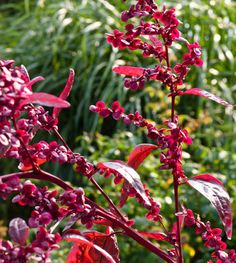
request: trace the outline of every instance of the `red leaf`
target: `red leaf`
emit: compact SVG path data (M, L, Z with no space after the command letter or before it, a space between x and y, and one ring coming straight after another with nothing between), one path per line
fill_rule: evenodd
M17 243L21 245L24 245L29 236L29 228L24 220L20 218L15 218L11 220L9 224L9 235L12 240Z
M81 235L80 231L76 230L69 230L63 235L63 239L69 242L73 242L77 244L75 245L74 245L67 258L67 263L91 263L96 262L98 261L94 261L94 256L98 257L97 253L99 253L107 260L103 262L110 263L117 263L108 252L103 249L99 246L86 239L85 237ZM92 250L93 248L92 253L91 252L91 248Z
M227 102L211 93L207 91L203 90L202 90L199 88L192 88L190 89L189 89L185 91L180 93L180 95L194 95L206 98L214 101L222 105L227 107L229 106L233 106L233 105Z
M62 99L50 94L40 92L36 93L29 94L27 98L21 101L20 106L21 107L24 105L34 103L39 104L44 106L62 108L66 108L70 106L70 105L67 101L63 100Z
M74 82L75 73L73 69L70 69L69 78L68 76L67 82L64 88L59 97L60 98L63 100L66 100L68 97L72 88L72 86ZM60 108L56 108L56 106L53 110L53 116L54 118L58 118L58 116L61 110Z
M144 68L137 67L131 66L117 66L112 68L113 72L117 73L118 74L122 74L128 76L142 76L144 72Z
M144 236L146 236L146 237L154 239L160 241L165 241L163 240L167 241L168 239L167 235L165 233L159 232L138 232Z
M132 168L136 170L143 161L154 149L158 148L158 146L151 144L140 144L136 146L129 156L127 164L132 167Z
M129 183L131 187L133 187L142 199L145 205L146 205L150 206L151 204L147 196L139 175L133 168L127 165L127 164L120 161L119 162L111 161L110 162L100 163L96 166L99 168L108 168L117 172Z
M33 167L31 163L25 164L22 162L20 162L19 166L18 164L18 169L22 171L25 171L33 169ZM38 159L34 160L34 163L38 165L41 165L45 163L46 161L47 163L47 159L36 158Z
M204 175L195 176L188 180L188 184L194 188L209 200L213 206L217 211L222 222L224 226L226 234L229 240L232 236L232 209L230 203L230 198L228 194L224 188L221 182L210 174L202 174Z
M159 148L155 145L149 144L141 144L136 146L129 156L127 164L136 170L143 161L154 149ZM120 199L119 207L122 208L129 196L129 191L130 187L127 181L125 181L123 185L122 192Z
M66 262L67 263L94 263L93 259L90 256L88 252L90 249L90 247L85 244L80 244L74 243L67 257Z
M106 233L106 234L95 231L93 231L83 232L83 236L94 244L97 245L109 253L115 261L117 263L121 262L120 261L119 256L119 249L118 247L116 238L114 234L111 234L114 232L111 227L108 227ZM90 254L94 255L93 256L94 262L107 263L109 262L104 256L97 254L95 250L93 249L91 249Z

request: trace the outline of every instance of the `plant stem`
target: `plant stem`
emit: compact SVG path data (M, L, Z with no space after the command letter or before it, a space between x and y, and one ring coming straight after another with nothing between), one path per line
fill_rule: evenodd
M15 176L19 177L21 179L33 179L47 181L55 184L61 187L62 189L67 190L73 190L73 187L68 184L59 178L49 173L42 170L38 170L40 171L33 171L19 172L0 176L0 179L3 183L8 179ZM91 200L85 196L86 203L93 207L95 207L104 212L105 213L112 215L110 212L104 209Z
M64 139L58 131L56 127L53 127L53 131L54 131L58 139L63 143L67 150L72 152L72 151Z
M110 198L103 190L92 176L96 173L96 169L90 176L89 174L89 179L102 195L103 195L110 205L116 212L122 220L122 221L126 222L127 221L114 204ZM73 153L72 151L66 142L58 131L56 127L54 127L53 130L55 133L57 137L64 145L67 149L69 151Z
M94 185L100 192L103 195L110 205L116 212L122 220L122 221L127 222L127 221L116 206L115 206L113 202L110 198L103 190L93 177L90 177L90 180Z
M109 220L115 224L113 225L115 225L123 229L127 235L133 239L141 245L158 256L164 260L169 263L175 263L175 261L167 254L144 237L135 230L128 226L123 223L115 218L103 213L104 212L98 211L97 210L97 214Z
M165 46L166 60L167 65L168 69L170 66L169 55L168 51L168 47L166 44Z
M100 207L95 203L89 199L87 198L86 197L86 202L91 205L96 207L97 208L96 213L100 216L107 219L113 223L114 225L119 227L124 230L127 235L135 240L144 247L158 256L164 260L168 263L175 263L175 262L170 256L150 242L150 241L145 238L135 230L128 226L123 222L114 217L114 216L104 209ZM1 181L3 182L9 178L15 176L26 179L36 179L48 181L56 184L61 187L65 190L72 190L73 188L69 185L59 178L51 174L41 170L35 173L35 171L19 172L5 175L0 177Z
M179 184L178 179L173 173L174 183L174 193L175 207L176 221L177 227L177 231L176 236L177 234L178 252L178 263L183 263L182 244L181 235L180 220L178 215L179 209L179 201L178 188ZM171 121L174 122L175 108L175 95L173 95L174 91L175 91L173 85L171 88L170 86L172 96L171 97ZM170 64L168 51L168 47L169 46L165 45L167 67L170 67Z
M181 234L180 219L178 215L179 209L179 205L178 188L178 180L175 176L174 179L174 188L175 204L176 221L177 225L177 231L176 236L177 234L178 250L179 252L178 263L183 263L184 261L183 262L182 245Z

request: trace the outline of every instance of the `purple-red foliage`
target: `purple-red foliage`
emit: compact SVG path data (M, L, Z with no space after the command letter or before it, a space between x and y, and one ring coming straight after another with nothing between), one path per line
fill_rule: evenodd
M59 97L50 94L34 92L32 86L44 78L38 77L31 80L25 67L13 67L14 60L0 60L0 158L16 159L20 172L0 176L0 197L5 200L11 196L12 202L24 206L29 206L32 210L27 222L20 218L12 219L9 226L9 236L12 241L0 241L0 262L51 262L50 257L52 250L59 248L59 244L62 239L74 243L66 262L120 262L119 253L115 235L121 233L130 237L165 261L171 263L184 263L182 249L183 245L181 236L182 226L194 227L196 233L201 235L204 246L212 250L211 257L218 263L229 263L236 262L236 254L234 250L227 250L227 245L221 237L222 229L212 228L210 222L205 223L188 208L179 208L179 195L178 190L181 184L188 184L208 199L216 209L223 224L228 238L232 237L232 214L230 199L221 182L210 174L198 175L189 179L182 168L182 144L193 144L188 132L180 125L175 108L175 96L194 95L206 98L228 107L233 105L200 88L181 89L191 66L202 66L201 47L198 42L190 43L182 37L178 27L180 22L176 16L174 8L158 8L153 0L136 0L135 4L121 14L121 20L126 23L124 32L117 29L106 35L107 41L115 48L141 51L144 58L151 57L158 63L152 68L144 68L132 66L116 66L112 71L129 77L124 79L124 86L133 91L144 90L146 81L155 80L160 82L168 89L171 102L171 117L158 125L145 119L138 111L127 114L118 101L114 101L109 108L102 100L90 106L90 111L97 113L103 118L111 116L114 120L121 120L126 125L145 128L147 138L152 140L154 144L140 144L131 152L126 163L120 160L112 160L94 165L79 153L73 152L58 131L58 119L61 109L69 107L67 100L74 81L75 73L71 68L65 87ZM137 170L142 163L154 150L158 150L160 158L160 170L170 170L173 180L176 219L171 230L165 228L160 202L151 197L148 187L142 180ZM57 177L44 171L42 167L45 162L57 162L61 165L66 163L74 167L75 171L86 177L104 197L110 206L106 209L95 201L89 199L81 187L73 187ZM129 197L135 197L136 201L147 210L146 218L154 222L163 228L163 232L140 232L133 228L135 222L120 211ZM99 185L93 176L97 174L103 174L105 178L114 175L114 184L123 183L119 205L115 205L111 199ZM176 40L184 44L186 52L178 63L172 65L170 61L168 51ZM78 221L89 230L96 224L108 227L105 234L92 230L83 233L71 227ZM57 141L32 140L40 130L56 134ZM63 188L50 191L47 187L39 187L29 179L44 180ZM170 243L166 251L145 238L149 238ZM67 222L61 234L56 229L62 220ZM29 234L33 228L37 229L36 235L29 241ZM53 107L52 114L44 107Z

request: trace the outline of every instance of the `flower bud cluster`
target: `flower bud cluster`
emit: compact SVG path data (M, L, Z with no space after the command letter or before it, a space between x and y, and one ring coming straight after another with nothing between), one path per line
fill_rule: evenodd
M26 206L27 205L34 208L28 221L29 226L32 228L36 228L40 226L44 226L48 225L51 221L60 219L67 213L67 209L61 208L57 203L57 190L51 191L47 191L47 187L39 188L34 184L27 180L23 185L21 190L18 195L15 196L12 200L13 203L17 203L22 206Z
M205 223L200 220L199 215L196 219L191 209L184 209L183 216L184 214L184 222L185 226L190 227L195 226L196 228L196 232L197 234L201 234L201 236L204 242L204 246L208 248L212 248L215 250L214 251L211 255L211 257L217 259L217 263L235 263L236 261L236 254L234 250L232 249L227 252L225 252L227 245L222 239L221 235L222 231L220 228L211 228L211 225L209 221ZM212 261L208 261L210 262L212 263Z
M88 162L85 157L82 156L78 153L74 153L69 150L64 146L59 144L55 141L48 143L45 141L41 141L35 144L26 146L27 151L23 148L19 148L19 158L20 162L19 167L22 170L27 170L32 169L32 160L36 164L40 165L41 164L49 161L58 162L61 164L67 163L76 165L76 171L86 176L90 174L94 170L93 165Z
M30 80L24 68L20 67L11 68L14 61L10 60L6 61L7 60L1 60L0 63L0 103L0 120L3 120L12 116L19 113L20 101L25 98L32 93Z
M162 170L167 170L172 169L172 172L175 177L179 179L181 178L185 178L184 172L182 168L182 143L189 144L193 143L192 142L192 141L188 134L187 130L182 128L178 126L178 122L177 117L176 117L174 122L168 121L168 125L170 128L170 133L166 135L163 139L164 145L163 143L163 148L169 149L165 152L161 152L160 156L160 160L162 164L163 165L159 168Z
M100 101L95 104L97 105L91 105L90 107L90 111L95 112L97 112L101 117L105 118L109 116L111 116L116 120L122 119L124 123L124 124L129 125L132 123L137 127L146 127L148 131L147 137L152 139L161 141L161 139L163 136L163 129L159 129L159 130L152 124L148 123L146 119L142 117L140 113L137 111L133 114L125 114L124 112L124 108L120 106L119 102L117 101L113 102L111 108L107 107L105 103L101 101Z
M121 49L127 48L132 51L137 49L141 50L144 57L152 56L161 62L164 60L168 61L168 47L172 45L173 41L180 41L186 43L189 52L183 55L183 62L175 65L173 73L168 63L166 67L158 65L153 69L144 69L143 75L126 78L124 81L124 86L132 90L140 90L144 88L145 80L152 79L157 80L172 88L172 93L177 91L177 86L182 85L184 79L189 71L188 67L193 65L202 66L203 62L201 59L201 47L196 41L191 45L188 41L181 37L178 28L180 21L177 19L174 8L167 9L165 5L161 11L160 11L153 1L136 1L136 4L131 6L129 10L122 12L121 19L125 22L135 17L144 18L140 20L138 27L131 23L126 25L124 33L116 29L115 29L112 34L107 34L107 42L111 44L115 47ZM148 16L153 22L146 22Z
M22 189L22 185L19 178L16 176L11 176L13 177L9 177L4 180L0 177L0 197L5 200L6 200L11 193L17 192L21 190Z
M165 53L160 46L153 43L149 43L142 39L141 36L154 36L154 35L163 37L164 45L170 46L174 40L180 36L180 33L177 28L180 23L176 17L174 7L168 10L164 7L162 11L158 11L158 7L156 5L153 1L137 1L137 3L129 8L129 10L122 12L121 19L125 22L135 17L144 18L146 19L148 17L154 21L154 23L148 23L143 20L145 19L139 19L140 21L139 25L136 27L132 24L127 24L126 29L126 33L121 32L117 29L113 31L113 34L107 34L107 41L115 47L117 47L121 49L126 48L133 50L139 49L143 51L144 58L151 55L161 60L165 57Z
M161 206L159 202L150 197L149 192L149 191L146 187L146 185L143 185L145 189L145 193L147 198L145 201L140 194L131 186L121 174L113 169L106 167L101 167L103 168L99 168L99 173L105 177L109 177L111 174L114 175L114 184L118 184L122 182L122 179L124 179L124 185L122 190L122 194L126 195L128 199L128 197L135 197L138 202L149 211L146 215L146 219L152 220L156 222L160 220L161 217L159 213L160 212L160 208Z
M93 209L90 205L85 203L85 199L84 190L81 188L77 188L79 189L64 191L60 196L60 200L62 205L67 206L67 208L70 214L75 214L76 216L80 215L79 216L81 223L85 225L88 229L92 228L95 217L95 209Z
M46 228L40 227L36 235L36 237L31 244L27 245L18 244L14 243L14 244L10 241L6 241L0 240L0 262L43 262L48 263L53 262L49 259L52 250L60 248L57 243L61 241L61 237L58 233L54 234L50 233Z

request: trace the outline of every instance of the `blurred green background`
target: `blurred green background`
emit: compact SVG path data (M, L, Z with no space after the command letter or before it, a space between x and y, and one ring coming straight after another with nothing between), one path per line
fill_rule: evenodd
M63 88L70 68L75 68L76 78L70 98L71 108L61 112L59 125L61 132L73 149L87 156L90 161L98 161L116 159L127 160L127 156L137 143L147 142L142 129L129 129L122 124L108 119L102 120L88 110L90 104L94 104L98 100L103 100L109 104L115 100L119 100L127 112L138 110L147 118L159 123L170 116L169 100L166 96L167 91L163 90L158 83L148 83L144 91L134 93L123 88L123 78L112 73L112 66L119 65L153 66L155 62L151 58L144 60L139 52L119 51L107 44L104 34L117 28L122 30L124 23L120 21L120 12L126 9L131 1L105 0L83 0L71 1L53 0L0 1L0 57L4 59L14 59L17 65L25 65L32 78L39 75L44 76L46 80L34 86L37 91L43 91L58 95ZM165 4L176 8L178 17L182 22L180 29L183 36L191 42L198 41L202 45L204 67L192 69L186 81L189 87L199 87L209 91L232 103L235 103L236 79L236 5L235 1L205 0L196 1L165 1ZM193 145L184 149L184 168L188 176L204 173L212 173L224 182L231 197L234 216L234 235L228 246L233 249L236 242L236 225L235 221L236 201L236 111L198 97L185 96L179 100L177 108L180 115L180 120L189 131L194 141ZM170 174L159 170L158 151L147 159L139 170L142 178L151 190L152 195L162 202L162 213L167 219L166 224L170 228L173 221L172 181ZM205 221L210 220L215 227L221 227L218 216L208 201L186 186L183 186L181 201L195 212L200 214ZM203 247L201 239L195 235L193 231L186 229L183 235L186 262L206 262L211 254ZM121 262L142 262L143 258L151 262L158 262L154 256L130 240L120 236ZM78 186L84 186L87 195L104 205L104 201L87 181L74 173L72 168L65 165L62 170L56 165L47 165L47 169ZM144 219L145 212L133 200L129 200L123 211L136 220L136 227L143 231L158 230L160 226L151 224ZM9 202L1 202L0 208L2 225L6 225L11 218L22 214L20 207L12 207ZM118 203L120 187L114 186L111 180L104 180L99 177L98 181L112 197ZM175 43L170 55L173 65L187 49ZM16 171L16 163L3 160L0 163L0 174ZM61 250L54 253L53 262L64 262L68 248L65 244ZM0 227L0 236L5 236L6 228ZM158 5L164 4L157 0ZM63 261L58 260L59 255Z

